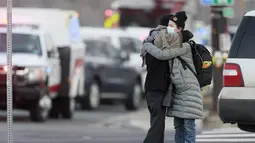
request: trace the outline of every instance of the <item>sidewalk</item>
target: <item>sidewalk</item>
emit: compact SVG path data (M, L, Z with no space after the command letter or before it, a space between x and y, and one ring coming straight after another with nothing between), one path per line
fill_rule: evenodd
M138 111L128 114L122 116L114 117L110 119L100 123L100 125L114 127L112 126L133 127L147 131L148 130L150 126L149 120L149 114L148 109L142 109ZM166 130L169 131L173 131L174 129L173 122L173 118L168 118L167 116L166 121ZM203 128L203 121L201 120L196 120L196 128L199 133ZM205 112L205 117L207 116L207 112Z

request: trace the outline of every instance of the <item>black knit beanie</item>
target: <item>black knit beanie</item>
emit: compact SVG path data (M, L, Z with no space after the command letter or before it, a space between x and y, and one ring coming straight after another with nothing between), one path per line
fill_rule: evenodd
M175 16L170 19L175 22L177 26L183 28L184 30L185 26L185 23L188 17L187 16L185 11L182 11L178 12L174 15Z

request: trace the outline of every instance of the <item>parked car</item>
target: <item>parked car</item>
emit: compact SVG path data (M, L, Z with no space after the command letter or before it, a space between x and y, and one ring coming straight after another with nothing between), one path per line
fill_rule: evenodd
M142 62L140 55L140 50L142 42L138 39L135 37L134 37L128 32L123 29L116 28L116 29L97 28L95 27L82 27L81 30L81 36L85 38L89 36L90 37L99 37L102 39L104 39L112 43L113 47L119 50L123 51L129 55L129 59L123 63L125 65L133 68L140 74L139 79L141 82L142 87L144 87L145 79L146 71L145 73L145 68L141 68Z
M139 57L136 61L134 60L135 63L140 64L138 65L141 69L141 66L140 66L142 63L140 56L140 48L141 48L143 40L148 37L149 33L151 29L152 28L144 27L128 27L124 30L131 35L129 36L133 38L131 39L134 39L137 48L135 49L139 49L136 54L135 52L134 54L133 52L134 56ZM146 67L143 67L142 70L142 83L145 83L146 76L147 74ZM143 92L144 90L144 85L143 87Z
M102 40L100 37L95 39L88 37L85 41L86 45L85 72L86 77L85 78L85 91L87 91L86 97L80 100L83 109L97 109L100 104L100 100L103 99L117 100L119 99L124 101L125 108L128 110L138 110L141 104L142 90L141 80L140 77L140 73L138 72L132 67L125 65L124 63L129 60L128 54L123 54L123 52L113 47L113 46L110 42L106 40Z
M255 132L255 118L254 114L255 96L255 68L253 65L255 61L255 27L254 29L255 21L255 9L245 14L239 26L233 39L231 47L229 53L228 58L224 66L223 74L223 78L224 86L221 91L218 97L218 105L219 115L221 119L224 123L228 123L237 124L240 129L247 131Z

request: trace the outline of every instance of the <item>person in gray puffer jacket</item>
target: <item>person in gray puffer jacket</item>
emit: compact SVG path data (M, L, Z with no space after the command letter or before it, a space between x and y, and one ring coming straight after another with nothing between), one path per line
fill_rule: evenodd
M166 49L161 49L149 42L148 42L143 45L142 49L149 53L156 58L160 60L169 60L170 70L172 69L172 74L170 75L172 83L169 86L168 92L164 99L163 106L167 106L168 110L166 114L169 117L174 117L174 125L176 130L175 139L176 143L195 143L196 136L195 123L195 119L201 119L203 116L203 103L200 86L198 81L194 74L188 69L184 69L181 62L178 58L174 58L176 53L171 52L171 49L165 48ZM192 57L192 53L190 45L184 42L180 48L185 49L186 53L180 56L184 60L192 67L195 72L195 69ZM173 84L175 88L175 93L172 93ZM172 61L173 59L173 65Z

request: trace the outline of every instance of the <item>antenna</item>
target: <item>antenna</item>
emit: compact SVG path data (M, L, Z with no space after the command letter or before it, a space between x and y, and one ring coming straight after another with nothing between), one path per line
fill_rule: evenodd
M12 6L13 0L7 0L7 78L6 82L7 88L7 115L8 133L8 143L13 143L12 132L12 125L13 121L12 108L13 107L12 98L13 94L12 96Z

